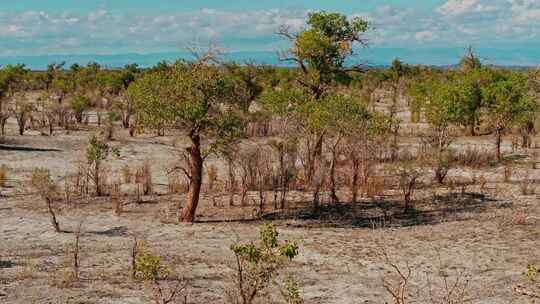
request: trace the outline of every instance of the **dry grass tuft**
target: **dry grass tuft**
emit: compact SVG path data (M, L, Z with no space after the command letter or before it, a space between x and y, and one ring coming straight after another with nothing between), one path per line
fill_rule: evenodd
M0 187L5 187L7 181L8 175L8 169L6 165L1 165L0 168Z

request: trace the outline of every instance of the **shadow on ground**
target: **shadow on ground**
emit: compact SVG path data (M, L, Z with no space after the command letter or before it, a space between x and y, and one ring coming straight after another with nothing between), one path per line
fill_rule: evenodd
M502 202L478 193L452 193L444 195L436 195L428 201L417 201L413 203L413 207L405 211L402 201L385 199L361 202L355 204L347 203L340 203L332 205L324 205L315 211L307 201L293 209L268 213L262 216L262 220L300 220L299 226L314 226L360 228L375 228L404 227L439 224L443 221L458 221L467 219L472 214L479 214L491 209L511 208L511 204Z

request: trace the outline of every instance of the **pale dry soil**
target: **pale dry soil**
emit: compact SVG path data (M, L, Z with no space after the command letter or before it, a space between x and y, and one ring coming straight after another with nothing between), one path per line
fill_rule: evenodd
M80 245L81 281L66 288L54 283L70 265L74 233L53 233L44 204L28 187L28 180L34 167L48 167L56 178L75 172L77 161L81 160L89 131L80 131L45 137L34 131L29 131L27 135L7 137L12 143L40 148L54 148L60 151L0 151L0 165L5 164L10 168L7 186L0 190L0 303L151 303L151 294L144 284L130 279L130 254L134 236L141 240L189 283L190 303L225 303L224 290L229 288L234 258L229 248L233 242L255 240L260 221L253 216L255 207L228 207L226 194L214 207L208 190L203 196L197 224L181 225L169 222L175 217L163 218L184 196L166 194L167 170L178 158L182 143L176 143L173 136L160 138L149 136L130 138L121 133L113 145L119 147L121 156L108 162L113 173L125 164L136 166L149 159L152 165L156 194L145 198L143 204L135 204L131 196L123 197L125 213L120 216L113 216L108 198L79 199L60 213L59 220L63 230L74 231L83 220ZM518 182L501 183L502 167L484 169L488 183L484 190L470 185L463 195L459 189L439 188L439 196L430 196L430 190L419 191L417 196L433 197L426 202L417 204L417 214L403 215L395 207L400 204L389 200L382 202L363 201L354 206L347 204L325 209L316 219L305 212L292 211L283 216L268 210L283 239L297 240L301 252L288 271L299 280L305 303L391 303L391 299L383 287L382 278L393 279L394 275L384 256L405 270L407 263L412 270L409 292L415 303L433 303L426 298L426 276L430 277L436 293L444 290L442 280L446 275L451 282L457 274L470 281L466 298L472 303L528 303L513 292L512 287L523 281L522 273L530 262L540 265L540 205L537 195L521 195ZM479 138L479 144L491 144L491 138ZM209 161L223 169L224 164L214 158ZM292 193L290 200L301 199L301 195ZM465 174L463 170L454 170L452 174ZM263 303L271 301L272 297L265 297ZM14 130L13 121L7 130ZM292 207L306 207L300 203Z

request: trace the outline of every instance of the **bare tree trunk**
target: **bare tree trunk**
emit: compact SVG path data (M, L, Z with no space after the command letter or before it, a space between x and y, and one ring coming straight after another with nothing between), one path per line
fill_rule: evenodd
M124 129L129 129L130 127L130 121L131 115L130 111L126 110L124 111L122 111L122 124Z
M311 166L312 170L312 174L310 174L312 179L313 189L313 206L316 211L320 208L320 189L322 185L323 174L322 173L323 162L322 157L322 151L324 138L323 134L319 135L319 136L313 152L313 156L312 159L313 165Z
M51 223L52 224L54 229L57 233L61 232L60 226L58 222L52 205L53 205L52 199L48 198L50 197L45 197L45 198L47 205L48 211L50 215Z
M0 133L2 136L5 135L5 126L8 118L7 114L6 116L2 116L2 114L0 114L0 131L1 131Z
M202 184L203 166L203 160L200 149L200 138L198 134L191 134L192 145L189 150L190 156L190 174L191 172L187 204L184 208L181 215L180 220L182 222L189 222L191 223L195 221L196 210L199 202L200 193Z
M354 151L350 156L351 157L352 167L353 173L352 171L351 186L352 197L351 201L353 204L357 203L358 191L358 187L359 171L358 173L359 167L359 162L358 158L354 155Z
M101 196L102 196L101 182L100 177L100 165L99 161L97 161L95 162L94 173L94 180L96 188L96 196L100 197Z
M339 199L337 195L337 186L335 174L336 169L337 155L337 147L339 143L339 138L338 140L332 148L332 158L330 170L330 188L331 186L330 192L331 200L332 204L335 204L339 202Z
M502 134L502 131L499 129L497 129L496 132L496 152L497 160L500 162L502 158L501 153Z
M19 116L21 117L17 117L17 121L19 129L19 135L24 135L25 127L26 123L26 119L24 115Z

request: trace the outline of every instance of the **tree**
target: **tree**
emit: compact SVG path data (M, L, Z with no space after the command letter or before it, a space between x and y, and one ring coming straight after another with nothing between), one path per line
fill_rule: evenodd
M466 49L466 53L461 59L459 65L462 72L466 73L472 70L480 69L482 65L480 60L477 55L476 55L472 46L470 46Z
M347 16L337 13L322 12L309 13L307 23L309 27L297 34L290 33L288 27L282 27L279 33L290 41L293 47L281 55L281 60L295 62L303 74L296 80L307 89L315 99L319 99L328 88L329 84L351 71L359 71L359 67L345 67L346 61L353 53L354 43L366 44L367 40L361 36L369 29L369 23L359 17L348 21Z
M71 109L73 110L75 118L78 124L83 122L84 113L90 106L90 100L88 97L84 96L77 96L71 100Z
M136 81L129 89L129 94L134 101L137 110L138 122L146 126L157 127L169 126L184 130L192 145L185 150L189 156L189 168L183 168L189 180L189 187L188 200L181 214L180 221L187 222L194 222L202 184L204 161L209 154L225 149L229 143L240 136L242 132L242 124L237 112L239 108L237 96L238 83L234 79L225 69L206 60L191 62L184 62L180 61L173 65L170 70L160 70L149 73ZM207 149L203 151L203 144L208 145Z
M332 204L340 201L337 195L336 169L339 150L345 139L369 124L368 122L372 117L365 105L356 100L337 95L328 95L323 102L312 105L306 105L304 112L306 124L309 129L315 132L327 134L330 142L329 146L331 154L330 170L329 174L330 182L330 192Z
M19 135L23 135L29 118L31 114L34 109L34 105L30 101L26 100L24 93L20 93L13 97L13 100L11 109L12 115L16 118L19 129Z
M134 82L140 73L141 72L137 64L127 64L123 69L120 75L120 79L122 83L122 90L119 97L118 101L114 103L115 108L117 108L120 112L122 121L122 125L125 129L130 128L131 124L131 118L134 113L134 109L133 100L126 94L125 94L130 85Z
M1 135L5 135L5 125L9 116L8 107L10 102L14 102L14 99L17 94L24 91L27 87L28 75L29 72L24 65L5 65L0 71L0 125ZM10 107L12 111L14 106Z
M534 116L539 110L538 105L532 95L529 86L526 75L516 72L499 72L496 79L487 86L483 88L482 93L483 97L486 101L488 123L495 134L496 154L499 161L501 160L501 147L502 137L509 128L528 120L532 120Z
M391 96L392 102L390 108L390 120L393 122L392 127L392 141L390 145L391 151L391 159L394 160L397 158L398 148L398 137L399 133L400 123L399 119L396 117L398 113L398 107L400 90L402 89L402 79L406 76L408 67L404 64L397 58L393 60L391 68L388 71L388 80L390 84L391 88Z
M346 67L346 61L353 53L355 42L366 46L367 40L361 36L369 29L369 23L359 17L348 20L346 16L339 13L322 12L309 13L307 22L308 28L296 34L290 32L289 27L282 27L279 34L289 40L292 45L290 49L281 54L281 60L295 63L299 69L299 76L297 80L312 100L316 102L323 102L325 93L329 91L331 84L349 78L349 72L360 71L360 66ZM314 145L308 149L312 151L309 177L313 184L313 203L316 208L319 204L319 191L322 181L322 151L324 144L324 133L312 133L314 139L309 141Z
M416 103L420 104L425 117L430 127L430 134L426 138L426 142L431 145L434 151L432 157L434 162L435 178L439 183L443 183L449 169L451 158L448 150L455 137L451 132L451 126L460 122L463 118L463 113L460 111L461 107L461 88L459 83L446 81L428 81L416 84L416 86L421 87L414 90L418 93L414 97L418 99Z
M107 158L111 151L115 154L118 154L118 151L111 149L109 145L106 142L95 135L92 135L89 140L89 142L86 151L86 156L90 170L88 173L88 177L92 180L95 186L96 194L97 196L101 196L103 193L102 184L103 182L101 178L102 176L102 168L101 163Z

